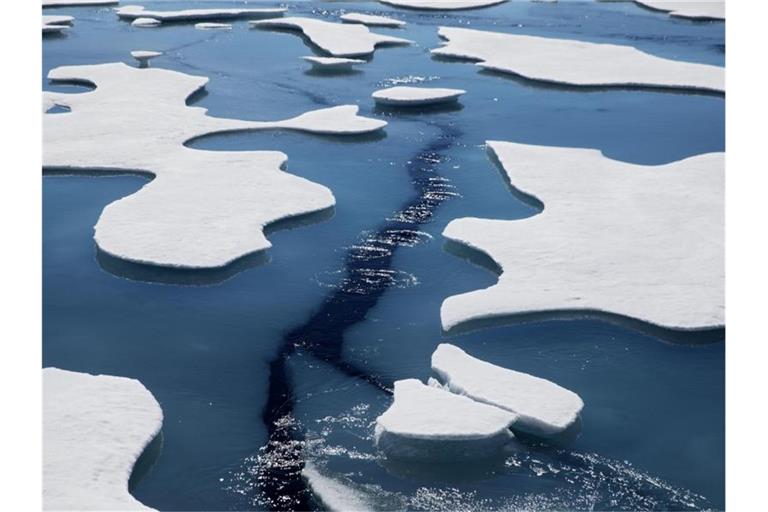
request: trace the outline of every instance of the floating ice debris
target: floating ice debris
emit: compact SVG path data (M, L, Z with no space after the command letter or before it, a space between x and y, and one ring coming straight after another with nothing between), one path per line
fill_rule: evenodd
M87 374L46 367L43 372L43 508L47 510L151 510L132 497L128 491L128 483L133 467L140 455L161 429L163 417L162 410L152 394L137 380L121 377Z
M379 0L380 3L386 4L398 7L414 9L429 10L461 10L474 9L493 6L508 1L506 0Z
M232 25L228 23L205 22L195 23L194 28L201 30L232 30Z
M163 22L202 21L227 19L260 18L270 18L282 16L286 9L284 8L269 8L247 9L234 8L210 9L192 9L172 11L163 11L147 10L142 6L130 5L116 9L116 13L120 18L130 20L138 18L154 18Z
M698 20L725 20L725 4L724 0L641 0L634 0L637 4L657 11L668 12L670 16Z
M140 17L133 20L131 23L132 26L141 27L156 27L161 25L161 21L157 19L153 18Z
M447 41L442 47L432 50L433 55L461 58L478 61L477 65L485 69L514 74L533 80L578 86L640 86L660 88L672 88L724 92L724 69L716 66L670 60L650 55L633 47L571 40L499 33L452 27L441 27L438 34Z
M350 23L358 23L371 26L398 28L406 25L406 22L383 16L371 15L359 13L346 13L339 18L343 21Z
M71 27L74 20L74 17L66 15L42 15L42 34L61 33Z
M314 464L307 462L304 467L301 473L302 476L309 486L313 493L328 511L349 511L362 512L367 510L371 510L371 506L360 493L353 489L334 479L325 476L317 470Z
M375 91L372 96L378 104L393 106L421 106L455 102L462 95L467 92L460 89L436 88L397 86Z
M440 344L432 356L431 365L433 371L437 374L448 390L484 403L515 413L517 417L513 427L536 435L550 436L562 432L576 422L584 404L578 395L550 381L527 374L500 367L473 357L454 345Z
M90 6L97 6L114 5L119 3L119 0L42 0L42 8L53 7L67 7Z
M490 256L499 266L502 273L496 286L450 297L443 302L441 310L442 325L446 331L469 322L503 318L512 315L543 312L599 312L630 317L670 329L694 330L724 326L724 221L723 217L724 153L709 153L658 166L642 166L611 160L596 150L548 147L489 141L488 146L498 159L510 185L526 197L539 199L544 205L543 213L517 221L470 218L452 220L443 233L446 238Z
M378 45L411 44L412 41L400 38L372 33L366 26L359 24L335 23L315 19L298 17L291 17L282 19L251 21L251 26L258 28L279 28L299 30L317 46L333 56L340 57L356 57L369 55L373 53Z
M139 62L139 67L144 68L148 66L149 60L155 57L162 55L162 52L155 51L141 50L131 51L131 56Z
M351 71L354 65L365 64L365 60L345 58L327 57L306 56L302 58L311 63L314 70L319 71Z
M514 437L508 428L517 418L514 413L477 402L469 398L446 391L438 387L428 386L415 379L395 381L393 404L376 420L375 445L389 457L406 459L458 461L465 459L480 459L496 456Z
M55 96L55 102L72 109L65 115L44 115L44 170L96 173L139 172L156 177L136 193L106 206L95 228L94 237L99 248L110 255L133 262L183 268L210 268L223 266L242 256L271 247L263 232L264 227L279 220L325 210L335 205L332 193L327 188L282 171L287 155L276 151L206 151L187 148L185 144L192 139L219 132L267 129L287 129L326 134L359 134L380 130L386 122L357 116L358 107L351 105L315 110L284 121L265 122L208 117L204 108L186 106L185 99L208 83L208 78L158 68L138 69L121 63L54 68L48 75L51 80L87 82L97 85L97 89L85 93Z

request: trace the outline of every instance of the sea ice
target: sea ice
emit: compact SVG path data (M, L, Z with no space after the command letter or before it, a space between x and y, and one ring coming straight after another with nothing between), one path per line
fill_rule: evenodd
M403 459L458 461L462 460L488 458L497 455L514 437L508 427L518 419L515 414L433 386L426 385L414 378L395 382L393 403L376 421L374 443L389 457Z
M345 58L326 57L306 56L302 58L311 63L314 70L323 71L350 71L354 65L365 64L365 60Z
M248 9L235 8L209 9L192 9L172 11L161 11L147 10L142 6L130 5L116 9L117 15L121 18L130 20L138 18L154 18L163 22L197 21L220 20L224 19L263 18L281 17L286 10L285 8L270 8Z
M506 2L508 0L379 0L380 3L386 4L398 7L425 10L461 10L481 8L495 5Z
M66 15L42 15L42 34L51 33L60 33L69 28L70 28L74 20L74 17Z
M421 106L448 103L457 101L460 96L466 93L466 91L459 89L400 86L396 86L375 91L372 95L376 102L383 105L394 106Z
M128 491L128 483L133 467L140 455L161 429L163 417L162 410L153 396L139 381L129 378L73 372L54 368L44 368L43 373L43 508L47 510L152 510L137 501Z
M466 396L474 400L501 408L518 415L512 427L536 435L549 436L562 432L575 423L584 405L580 397L576 394L550 381L527 374L500 367L473 357L454 345L440 344L432 356L431 366L449 391Z
M375 26L397 28L407 25L405 22L395 19L383 16L371 15L359 13L346 13L340 17L341 21L352 23L358 23L370 26Z
M251 26L259 28L282 28L299 30L317 46L335 57L356 57L369 55L373 53L377 45L406 44L411 44L412 41L400 38L372 33L366 26L359 24L337 23L308 18L296 17L289 18L252 21Z
M184 268L212 268L224 266L242 256L271 247L262 230L268 225L279 220L330 209L335 203L331 190L283 171L287 156L278 151L207 151L188 148L184 145L192 139L219 132L268 129L286 129L325 134L363 134L381 129L387 122L357 116L358 107L351 105L315 110L284 121L265 122L210 117L204 108L186 106L185 99L206 85L208 78L157 68L140 69L121 63L95 65L59 67L50 71L49 78L55 81L89 82L97 86L95 90L79 94L57 95L48 99L71 109L66 115L44 115L43 170L77 173L111 173L138 172L156 177L136 193L107 205L96 225L94 237L99 248L110 255L133 262Z
M119 0L42 0L42 8L53 7L67 7L90 6L95 6L114 5L119 3Z
M153 18L140 17L133 20L131 23L132 26L143 27L156 27L161 25L161 21L157 19Z
M527 79L578 86L640 86L662 88L692 89L717 92L725 92L724 69L716 66L671 60L650 55L630 46L591 43L582 41L500 33L450 27L441 27L438 34L447 41L442 47L432 50L433 55L475 60L481 68L522 76Z
M673 17L685 18L699 20L725 20L725 1L719 0L635 0L636 3L651 9L669 13Z
M195 23L194 27L199 30L232 30L232 25L228 23L205 22Z
M316 497L328 511L346 512L351 511L360 512L371 510L371 506L360 493L338 481L324 475L310 462L305 463L301 474Z
M530 218L518 220L463 218L450 222L443 233L447 239L489 255L502 270L497 284L486 289L448 297L441 306L442 327L448 331L458 326L529 313L596 312L625 316L670 329L695 330L724 326L724 153L708 153L663 165L645 166L611 160L596 150L537 146L489 140L488 148L498 159L509 185L523 197L544 203L544 211Z
M131 56L139 62L140 67L147 67L149 60L155 57L162 55L162 52L145 50L136 50L131 52Z

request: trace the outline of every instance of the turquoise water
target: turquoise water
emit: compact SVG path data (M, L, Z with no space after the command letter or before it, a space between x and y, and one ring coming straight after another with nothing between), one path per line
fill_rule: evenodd
M96 257L92 228L105 205L139 189L146 181L139 177L48 176L43 179L44 366L139 378L161 403L165 416L161 449L132 491L144 504L164 510L234 510L280 507L280 478L293 482L304 458L383 508L452 509L695 509L724 507L724 343L681 344L601 319L545 319L445 337L439 329L439 305L446 296L492 285L496 276L445 251L440 233L450 220L464 216L522 219L537 212L511 195L481 145L488 139L601 149L608 157L651 165L724 148L724 101L722 97L632 90L585 90L547 86L480 72L471 63L433 61L427 51L439 44L435 27L444 24L507 32L558 36L631 45L667 58L724 65L724 24L680 21L625 3L562 2L556 5L517 2L477 11L441 14L397 10L372 2L286 2L292 14L336 18L342 9L393 15L408 22L406 29L374 29L415 40L415 46L379 49L359 73L331 76L308 74L299 58L313 52L298 35L250 29L238 21L231 32L197 31L188 24L141 30L119 21L109 8L64 8L50 11L76 16L75 27L65 36L43 39L43 87L53 90L83 90L70 86L48 86L44 74L55 66L132 60L128 52L139 48L165 51L152 65L210 77L207 94L195 100L216 116L274 120L329 105L359 103L362 114L387 120L386 137L346 140L279 132L215 136L194 141L194 147L216 150L277 149L289 154L288 171L331 188L338 201L333 217L314 225L272 233L269 260L217 276L204 286L167 284L173 277L114 267ZM580 436L563 446L548 447L522 442L516 454L494 468L434 471L394 467L379 458L370 444L371 421L390 404L382 389L401 377L428 377L430 352L445 339L488 361L551 379L579 393L586 403ZM459 109L404 113L374 108L371 91L397 82L468 89ZM227 4L231 2L144 2L162 9ZM307 506L318 506L304 489L290 487L289 497ZM286 413L294 421L286 428L266 424ZM290 393L289 407L274 408L282 393ZM387 254L364 249L371 241ZM408 224L418 235L401 236Z

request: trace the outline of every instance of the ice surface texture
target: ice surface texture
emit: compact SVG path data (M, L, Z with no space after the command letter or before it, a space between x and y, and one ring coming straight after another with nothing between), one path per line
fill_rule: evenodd
M186 106L185 99L203 87L209 79L158 68L139 69L120 63L63 67L52 69L48 77L54 80L88 82L97 85L94 91L79 94L45 93L43 104L69 106L71 113L44 115L44 169L52 172L75 173L138 173L154 175L155 179L134 194L108 205L96 225L94 237L99 248L113 256L138 263L187 268L210 268L223 266L244 255L271 247L263 232L266 226L278 220L328 209L334 205L334 197L327 188L282 171L287 155L276 151L205 151L188 148L184 144L191 139L218 132L267 129L288 129L327 134L359 134L380 130L386 122L357 116L358 106L342 106L312 111L284 121L266 122L216 118L207 115L204 108Z
M529 201L543 203L544 211L527 219L513 220L462 218L450 222L443 236L466 247L489 255L502 270L497 284L486 289L453 296L444 301L441 308L442 325L446 331L472 322L528 313L569 311L600 312L633 318L670 329L691 330L723 327L724 323L724 153L700 155L664 165L644 166L610 160L597 150L548 147L489 141L489 150L497 157L510 186Z
M47 510L149 510L128 493L128 482L134 465L143 451L159 432L163 418L162 410L153 396L139 381L127 378L101 375L97 376L47 367L43 372L43 508Z
M725 20L725 0L635 0L636 3L643 6L651 9L669 13L673 17L685 18L699 20Z
M468 59L478 61L477 65L485 69L517 75L533 80L576 86L609 86L671 88L708 91L721 93L725 91L724 69L716 66L676 61L653 56L630 46L586 42L573 40L509 34L450 27L440 27L439 35L448 41L442 47L432 50L432 55Z

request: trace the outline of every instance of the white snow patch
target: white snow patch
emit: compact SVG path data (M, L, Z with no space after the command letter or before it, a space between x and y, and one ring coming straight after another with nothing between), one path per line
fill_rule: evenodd
M463 459L487 458L498 454L514 437L508 427L518 418L514 413L477 402L467 397L452 393L438 387L426 385L414 378L395 382L393 404L377 418L374 438L376 446L389 457L420 460L435 459L455 461Z
M286 9L284 8L269 8L247 9L236 8L206 9L193 9L170 11L163 11L147 10L142 6L130 5L116 9L117 15L121 18L130 20L138 18L153 18L165 22L194 21L199 21L229 19L258 18L269 18L282 16Z
M467 91L459 89L400 86L376 90L372 95L376 102L380 104L394 106L420 106L454 102Z
M318 500L331 512L360 512L373 509L361 493L334 479L323 475L311 462L306 462L301 474Z
M359 24L337 23L308 18L296 17L290 17L281 19L253 21L249 22L253 27L262 28L283 28L299 30L317 46L333 56L340 57L356 57L369 55L373 53L378 45L405 44L411 44L412 41L400 38L373 33L366 26Z
M141 27L156 27L160 25L161 21L157 19L153 18L140 17L133 20L131 23L132 26Z
M491 6L506 2L508 0L379 0L380 3L404 8L427 10L461 10L482 8Z
M306 56L302 58L312 64L314 70L341 71L351 70L354 65L365 64L365 60L345 58L327 57Z
M205 22L197 23L193 27L199 30L232 30L232 25L227 23Z
M271 247L263 232L264 227L277 220L328 209L336 202L327 188L282 171L287 155L276 151L207 151L188 148L183 145L191 139L213 133L244 130L287 129L326 134L359 134L380 130L387 122L357 116L358 107L351 105L315 110L284 121L249 121L210 117L204 108L186 106L185 99L206 85L208 78L157 68L140 69L121 63L60 67L49 72L49 79L87 81L95 84L97 89L85 93L55 96L55 102L72 109L65 115L44 115L43 168L77 172L142 172L154 175L155 179L134 194L112 203L105 208L95 228L95 242L108 254L134 262L183 268L210 268L223 266L244 255Z
M650 55L633 47L610 44L601 44L572 40L508 34L450 27L441 27L438 34L447 41L442 47L431 50L434 55L462 58L479 61L477 65L483 68L518 75L528 79L579 86L637 86L691 89L719 92L725 92L724 68L715 66L670 60Z
M675 17L699 20L725 20L726 13L724 0L635 0L636 3L651 9L669 13L671 16Z
M562 432L575 423L584 405L580 397L576 394L550 381L527 374L500 367L473 357L454 345L440 344L432 356L431 365L448 390L471 398L477 401L498 407L516 414L517 418L513 427L537 435L549 436Z
M523 220L463 218L450 222L443 233L446 238L487 254L503 269L497 284L486 289L453 296L444 301L441 308L442 325L446 331L465 323L523 313L562 311L596 311L622 315L672 329L692 330L724 326L724 153L708 153L663 165L645 166L611 160L596 150L537 146L489 140L488 147L496 155L510 184L525 195L537 197L545 206L543 212Z
M339 18L343 21L350 23L358 23L370 26L374 26L398 28L406 25L406 23L402 21L388 17L358 13L346 13Z
M43 382L43 509L48 510L151 510L128 493L128 482L134 465L145 448L160 431L163 418L162 410L152 394L137 380L121 377L100 375L96 376L46 367L42 370Z

